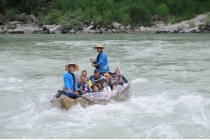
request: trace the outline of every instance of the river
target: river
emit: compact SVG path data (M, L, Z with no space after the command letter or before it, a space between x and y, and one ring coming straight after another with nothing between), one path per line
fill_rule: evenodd
M0 126L0 138L108 138L199 138L210 138L209 132L210 130L210 36L203 34L165 34L161 35L151 34L105 34L101 35L0 35ZM79 69L75 75L80 75L81 71L86 69L89 76L93 74L93 69L90 64L89 59L91 57L95 58L97 54L93 46L99 43L103 44L108 58L111 71L114 71L118 66L119 61L123 73L131 83L130 96L127 101L123 102L112 103L104 106L100 105L91 106L84 109L78 105L67 111L52 107L50 101L57 90L62 88L63 84L63 75L65 71L64 67L66 63L73 62L79 64Z

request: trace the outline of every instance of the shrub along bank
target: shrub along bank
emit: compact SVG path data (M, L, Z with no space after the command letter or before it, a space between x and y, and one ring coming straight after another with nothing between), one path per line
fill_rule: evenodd
M204 13L210 11L210 0L21 0L18 2L15 0L2 0L0 6L0 24L8 24L8 21L18 20L24 23L28 23L31 19L28 15L32 14L36 16L37 20L35 24L42 26L48 24L52 25L53 24L62 25L63 29L68 29L81 30L82 28L91 24L97 25L103 27L111 27L113 22L117 22L125 26L129 25L134 26L152 26L155 21L162 21L166 23L174 24L174 23L189 19L199 14ZM193 23L190 25L193 26Z

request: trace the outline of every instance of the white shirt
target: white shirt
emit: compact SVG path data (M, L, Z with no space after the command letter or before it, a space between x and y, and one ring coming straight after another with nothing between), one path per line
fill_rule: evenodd
M112 92L110 87L109 86L107 86L105 87L104 88L102 92L104 93L104 96L110 96Z

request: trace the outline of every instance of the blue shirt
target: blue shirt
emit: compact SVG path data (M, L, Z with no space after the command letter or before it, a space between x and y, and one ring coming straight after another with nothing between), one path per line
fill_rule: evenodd
M96 61L95 59L96 63L99 67L98 68L99 72L106 72L110 71L110 69L108 64L107 55L104 53L106 52L102 52L99 57L99 62L96 57Z
M68 72L66 72L63 77L64 81L64 84L66 95L70 97L73 97L75 95L72 93L68 93L68 89L66 88L68 88L73 92L75 92L78 88L76 77L75 73L74 76L75 85L73 87L73 78L72 80L73 76Z

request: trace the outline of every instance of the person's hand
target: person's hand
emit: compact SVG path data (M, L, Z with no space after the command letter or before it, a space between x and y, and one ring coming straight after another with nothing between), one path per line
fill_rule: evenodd
M92 58L90 58L91 63L94 63L95 60Z
M78 92L74 92L74 94L78 96Z
M92 67L95 67L95 64L92 63Z
M72 92L68 87L68 93L72 94Z

